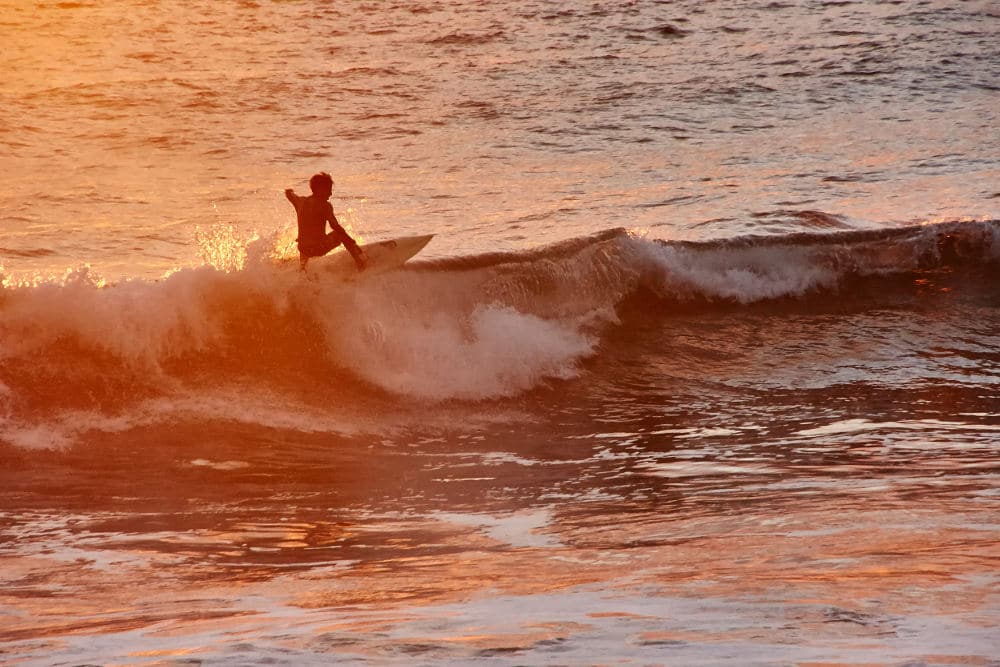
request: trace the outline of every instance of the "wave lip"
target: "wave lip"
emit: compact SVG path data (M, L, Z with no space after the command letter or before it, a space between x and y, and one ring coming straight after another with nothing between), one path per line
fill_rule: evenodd
M750 236L706 242L661 242L643 247L650 266L646 284L663 298L673 300L731 301L745 304L768 299L805 296L816 291L833 289L850 279L899 274L944 267L974 267L997 263L1000 258L1000 220L970 220L874 230L800 233L777 236Z

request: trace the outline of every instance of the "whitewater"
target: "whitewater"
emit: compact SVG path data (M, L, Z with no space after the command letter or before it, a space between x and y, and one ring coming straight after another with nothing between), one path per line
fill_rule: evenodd
M349 664L993 665L1000 658L997 550L1000 509L1000 117L1000 16L992 2L538 2L209 2L0 0L0 541L0 662L20 665ZM333 210L359 242L434 233L432 242L398 271L335 277L321 258L299 271L286 187L302 192L318 170L334 175Z
M136 279L108 285L82 270L32 284L6 284L1 302L7 439L44 447L67 444L67 434L51 427L68 421L74 431L86 430L82 410L93 409L95 426L109 421L116 431L133 409L149 424L154 411L205 404L208 420L252 414L258 397L231 401L222 414L212 397L223 387L289 395L289 403L308 409L316 387L339 406L339 430L355 431L355 403L392 396L428 401L497 399L515 396L556 379L578 378L582 362L598 352L603 331L622 325L616 312L630 300L644 298L648 311L661 316L679 308L715 311L761 302L834 298L853 281L947 269L990 271L1000 257L998 221L972 221L876 231L735 238L705 243L660 243L616 229L519 254L492 254L412 262L401 271L346 281L322 271L323 260L315 260L312 272L300 273L296 262L275 260L273 239L251 241L221 264L181 270L156 281ZM204 253L220 262L217 247Z

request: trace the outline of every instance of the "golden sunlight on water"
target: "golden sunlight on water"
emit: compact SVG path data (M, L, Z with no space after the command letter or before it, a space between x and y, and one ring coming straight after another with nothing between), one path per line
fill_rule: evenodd
M298 3L159 3L23 2L0 2L3 37L0 140L11 150L0 154L5 179L0 204L11 229L3 247L16 253L7 270L57 272L85 262L107 277L152 276L199 261L194 229L226 224L265 237L288 230L289 216L280 193L320 170L333 171L338 184L335 208L360 210L353 231L375 237L433 231L449 239L429 252L445 255L534 247L617 226L652 230L654 237L697 239L798 231L786 214L801 210L826 210L847 225L891 225L934 217L993 213L995 194L984 185L996 180L986 141L995 111L983 94L984 60L976 56L982 17L951 12L957 45L912 41L892 6L824 5L825 19L760 7L637 4L583 12L571 7L548 11L528 0L499 14L463 3L430 7L344 3L320 9ZM973 89L956 93L908 70L917 61L929 66L962 54ZM851 63L882 60L901 76L873 89ZM887 35L863 37L874 20Z
M134 535L97 532L101 522L85 516L51 522L50 535L72 530L83 544L48 549L40 542L34 555L5 555L3 605L19 613L6 619L0 640L58 646L77 636L91 638L140 630L154 643L169 647L172 638L199 636L209 643L200 649L189 644L136 653L132 657L176 657L220 650L215 644L267 630L290 648L303 649L322 636L323 652L377 656L409 646L454 656L521 650L554 642L583 641L599 627L613 619L627 641L647 646L755 642L767 627L768 643L795 645L807 634L812 645L896 652L902 625L931 605L942 615L990 626L986 610L997 601L995 590L984 584L995 575L996 546L990 531L975 527L979 519L932 509L897 508L897 489L873 487L864 491L862 506L819 498L725 515L703 513L689 519L667 513L608 515L605 506L589 517L586 504L571 503L566 521L561 513L518 512L503 517L482 515L371 517L355 524L238 523L226 530ZM521 598L519 622L505 625L489 615L452 624L427 621L450 618L455 605L481 605ZM760 618L732 628L719 604L760 606ZM350 543L358 557L323 562L327 555ZM673 612L676 603L699 609L696 622ZM579 600L579 608L552 604L568 596Z

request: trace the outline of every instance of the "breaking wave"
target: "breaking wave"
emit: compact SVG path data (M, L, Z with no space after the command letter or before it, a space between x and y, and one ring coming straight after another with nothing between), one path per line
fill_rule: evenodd
M517 396L546 384L579 376L582 360L599 353L602 333L620 325L620 305L641 293L645 309L663 318L675 307L733 308L765 300L831 298L849 281L957 266L990 266L1000 259L1000 220L945 222L897 229L740 238L700 243L653 241L616 229L521 253L501 253L412 262L405 269L344 282L324 277L321 264L308 276L253 246L238 266L183 269L156 281L130 280L106 286L82 268L59 279L20 284L8 278L0 294L0 440L24 446L57 447L86 429L117 430L183 413L299 429L364 429L359 419L334 417L336 405L355 416L370 414L380 402L434 403L493 400Z

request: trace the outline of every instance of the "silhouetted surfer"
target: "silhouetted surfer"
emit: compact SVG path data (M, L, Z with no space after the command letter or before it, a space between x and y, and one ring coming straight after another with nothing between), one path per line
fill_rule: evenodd
M300 257L301 268L305 269L309 258L323 256L331 251L342 243L355 260L359 270L363 270L365 266L365 258L364 253L338 222L329 201L332 194L333 181L329 174L322 172L312 176L309 183L312 194L307 197L302 197L294 193L292 189L285 189L285 195L295 208L297 216L298 234L297 241ZM333 231L327 233L325 228L328 221Z

